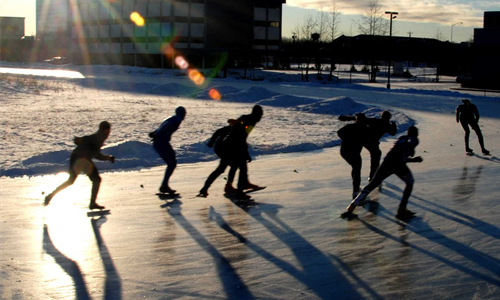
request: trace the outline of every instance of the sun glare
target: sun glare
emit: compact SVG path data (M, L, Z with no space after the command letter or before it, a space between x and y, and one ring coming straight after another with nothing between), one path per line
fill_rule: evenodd
M143 17L137 12L132 12L130 16L131 21L133 21L136 25L141 27L145 25L145 21Z
M204 82L204 77L202 73L197 70L193 69L194 70L189 70L189 72L188 74L190 79L197 85L202 85Z
M221 98L221 94L215 89L213 88L209 90L209 96L214 100L220 100Z
M25 75L44 76L50 77L69 78L86 78L80 72L63 70L59 70L37 69L32 69L10 68L0 68L0 73L9 74Z

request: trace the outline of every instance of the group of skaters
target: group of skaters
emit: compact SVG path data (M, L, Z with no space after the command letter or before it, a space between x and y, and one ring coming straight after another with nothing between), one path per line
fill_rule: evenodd
M367 196L388 177L395 173L406 184L397 214L398 218L412 217L415 213L406 208L413 188L414 178L406 163L416 163L424 161L420 156L415 156L415 149L419 143L417 126L410 126L406 134L398 138L381 163L380 139L386 134L394 136L397 132L396 122L390 120L392 116L390 112L384 110L379 118L369 118L361 113L351 116L339 116L339 121L355 121L337 130L341 141L340 154L352 168L351 174L353 187L352 200L342 218L351 216L356 207L366 203ZM236 200L249 200L250 196L244 192L261 188L249 182L247 163L252 160L248 150L247 137L263 116L263 108L259 105L254 105L251 114L241 116L237 119L228 119L228 125L216 130L206 146L213 148L220 161L219 165L208 177L198 196L207 197L210 186L229 166L230 170L224 190L227 194L234 194ZM101 148L111 132L110 122L104 121L99 124L99 130L92 135L73 138L77 146L71 154L68 180L45 197L45 205L49 204L52 198L59 192L73 184L79 174L84 171L93 183L89 209L105 209L96 200L101 180L99 173L92 159L115 162L115 156L101 154ZM159 189L160 193L177 194L169 185L169 180L177 165L176 155L170 143L172 134L177 130L186 116L186 109L180 105L175 111L175 115L166 118L155 131L149 133L155 150L167 165L163 181ZM456 108L456 120L462 124L465 132L465 146L467 154L474 152L469 146L470 126L477 134L482 153L488 155L478 123L479 113L476 106L467 99L462 99L463 104ZM364 147L370 152L370 172L367 185L360 189L362 163L361 152ZM237 170L240 170L236 189L232 185Z

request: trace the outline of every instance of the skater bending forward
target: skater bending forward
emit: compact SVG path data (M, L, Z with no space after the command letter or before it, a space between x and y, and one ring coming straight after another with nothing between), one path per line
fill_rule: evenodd
M104 161L116 162L114 156L102 154L100 149L110 134L111 126L107 121L102 121L99 126L99 130L95 133L91 135L82 137L75 137L74 141L77 146L71 155L69 170L69 179L54 190L54 191L45 197L45 205L48 205L53 197L58 193L74 183L79 174L83 171L89 177L92 182L92 189L89 209L104 209L105 207L96 203L96 200L101 181L97 168L92 160L93 158Z
M160 193L166 193L173 194L177 192L169 187L169 179L173 173L177 165L176 155L175 152L170 144L171 136L179 127L186 115L186 111L184 107L180 106L175 109L175 115L165 119L157 129L149 134L153 141L153 147L167 165L163 181L159 189Z
M393 174L395 174L406 183L402 199L398 208L397 217L409 217L415 214L407 209L408 200L411 194L414 182L413 176L406 163L417 162L421 162L424 160L419 156L414 158L415 149L419 142L418 139L418 130L415 126L411 126L408 130L406 135L400 137L393 147L388 153L372 179L369 183L351 203L347 208L347 215L353 212L357 205L364 202L369 193L382 183L386 178Z

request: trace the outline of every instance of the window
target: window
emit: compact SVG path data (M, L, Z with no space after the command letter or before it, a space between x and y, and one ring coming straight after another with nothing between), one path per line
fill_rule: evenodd
M270 22L270 25L268 26L278 28L280 27L280 22Z

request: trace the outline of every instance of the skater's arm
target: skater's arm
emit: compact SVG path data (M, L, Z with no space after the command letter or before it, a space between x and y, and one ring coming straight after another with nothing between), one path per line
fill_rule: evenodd
M407 161L409 163L418 163L423 162L423 158L420 156L416 156L418 157L408 158Z
M355 116L351 116L341 115L338 118L338 120L343 121L353 121L355 120Z
M397 131L397 126L395 122L393 120L388 127L387 133L393 136L396 135Z
M458 123L459 122L460 112L459 105L456 109L456 122Z
M83 141L83 138L81 137L76 137L75 135L74 139L74 143L77 145L81 145Z
M474 105L473 108L473 112L475 119L477 122L479 121L480 117L477 107Z

